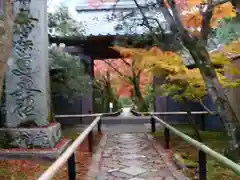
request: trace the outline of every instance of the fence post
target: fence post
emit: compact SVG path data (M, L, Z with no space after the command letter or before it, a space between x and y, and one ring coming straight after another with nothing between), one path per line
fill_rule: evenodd
M205 115L203 113L201 116L201 130L204 131L205 131Z
M165 143L164 147L165 149L169 149L170 147L170 133L169 129L165 127L164 130L164 135Z
M207 180L207 166L206 168L207 162L207 158L206 153L200 150L198 150L198 170L199 180Z
M151 131L152 133L156 132L156 122L153 116L151 116Z
M74 153L69 157L68 162L68 179L71 180L76 180L76 174L75 159L75 154Z
M98 128L98 133L101 134L102 133L101 128L102 123L102 119L101 118L98 122L97 126Z
M93 150L93 133L91 130L90 133L88 135L88 142L89 152L91 152L92 154Z

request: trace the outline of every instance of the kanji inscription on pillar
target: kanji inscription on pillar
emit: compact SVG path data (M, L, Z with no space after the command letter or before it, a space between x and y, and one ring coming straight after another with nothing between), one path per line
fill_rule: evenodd
M4 0L0 0L0 15L1 17L4 13Z

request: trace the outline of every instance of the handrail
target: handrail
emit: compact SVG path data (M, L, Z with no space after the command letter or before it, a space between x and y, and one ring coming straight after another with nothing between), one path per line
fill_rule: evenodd
M114 112L110 113L104 113L103 112L102 117L109 116L115 116L120 115L123 110L122 109L122 108Z
M148 115L146 116L155 115L188 115L188 112L184 111L170 112L140 112L133 110L131 110L132 113L137 116ZM215 115L216 112L211 112L215 114L211 114L207 111L191 111L191 114L194 115L203 115L207 114L211 115Z
M151 112L151 115L186 115L189 113L184 111L180 111L178 112ZM201 115L208 114L212 115L207 111L191 111L191 114L194 115L195 114L196 115Z
M239 175L240 175L240 165L239 165L236 163L227 158L213 150L202 143L201 143L197 141L185 134L181 132L175 128L165 122L159 118L153 115L152 118L153 118L157 121L161 123L164 127L170 130L178 136L185 140L186 141L200 150L204 152L215 159L219 162L225 165Z
M58 118L68 118L77 117L75 118L80 117L89 117L102 116L102 114L98 113L96 114L79 114L65 115L56 115L53 117Z
M68 115L56 115L53 117L58 118L76 118L85 117L89 117L104 116L114 116L120 114L122 111L122 109L119 109L118 111L110 113L104 113L88 114L74 114L70 115L72 114Z
M37 179L40 180L50 180L55 174L59 169L61 167L62 167L74 153L78 147L84 140L87 136L98 123L100 121L101 117L99 116L97 117L96 117L94 121L80 134L77 138L67 149L50 167Z

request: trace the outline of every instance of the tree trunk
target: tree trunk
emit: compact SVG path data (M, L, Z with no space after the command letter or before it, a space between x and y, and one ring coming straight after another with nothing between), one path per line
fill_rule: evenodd
M145 101L140 90L140 86L139 81L140 83L139 77L133 77L132 83L133 87L134 95L137 100L137 104L139 107L139 111L144 112L144 111L148 111L148 106Z
M12 31L13 22L12 7L11 0L3 0L3 7L0 7L1 8L0 11L4 11L2 12L4 13L0 14L1 19L0 17L0 96L1 98L3 88L4 78L4 71L9 57L11 52L12 44Z
M232 108L223 88L220 83L217 77L217 75L211 62L210 56L209 55L205 46L196 41L197 42L193 41L192 42L191 44L187 43L184 44L188 49L196 63L196 64L200 71L204 81L207 91L216 107L216 109L220 119L223 123L230 139L231 139L230 144L230 146L231 150L240 148L239 147L239 140L237 136L236 125L237 127L238 120L235 113Z
M238 0L231 0L231 2L236 8L240 8L240 1Z
M187 114L187 119L189 123L189 124L192 128L195 134L196 138L199 142L203 142L202 138L201 137L200 133L195 123L194 124L194 119L192 113L191 115L191 110L188 105L188 101L184 98L184 103L186 108Z

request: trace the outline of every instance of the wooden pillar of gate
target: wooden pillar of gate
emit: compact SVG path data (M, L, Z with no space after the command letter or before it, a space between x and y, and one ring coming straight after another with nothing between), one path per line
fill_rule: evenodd
M95 89L94 85L93 81L94 82L95 75L94 77L94 60L91 56L91 60L89 61L91 61L90 66L90 73L92 81L92 113L95 113L96 112L95 108L96 110L95 105L95 92L94 87Z

